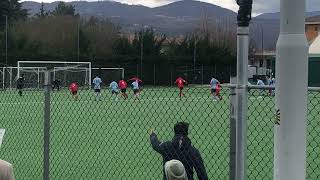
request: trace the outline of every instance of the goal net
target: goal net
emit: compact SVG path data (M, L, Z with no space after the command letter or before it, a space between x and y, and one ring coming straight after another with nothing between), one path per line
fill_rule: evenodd
M20 72L28 75L25 78L25 83L24 87L27 88L40 88L41 82L45 81L44 80L44 74L43 72L47 69L44 67L21 67ZM0 70L0 85L1 89L11 89L16 88L16 84L18 77L18 67L1 67Z
M123 78L124 78L124 68L92 68L92 74L93 78L98 75L102 80L107 85L113 81L119 82L118 81Z
M61 82L61 87L67 87L73 82L77 82L80 87L90 87L91 83L91 62L73 62L51 61L18 61L17 71L17 75L16 79L23 74L25 79L25 84L33 88L39 87L42 88L44 84L44 73L47 69L50 72L51 82L58 80Z

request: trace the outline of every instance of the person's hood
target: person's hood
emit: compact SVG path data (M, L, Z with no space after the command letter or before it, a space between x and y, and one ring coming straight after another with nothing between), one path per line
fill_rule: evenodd
M181 135L175 135L172 141L173 145L175 148L179 148L181 150L186 150L190 148L191 146L191 141L187 136Z

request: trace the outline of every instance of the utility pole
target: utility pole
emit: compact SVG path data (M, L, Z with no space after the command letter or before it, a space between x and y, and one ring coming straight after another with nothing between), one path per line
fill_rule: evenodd
M80 16L79 14L77 25L77 59L79 63L80 55Z
M264 31L262 26L260 25L259 25L261 32L261 41L262 53L262 57L263 63L265 63L265 59L264 48Z
M194 39L194 45L193 60L193 80L195 80L196 72L196 63L197 49L197 38L195 34Z
M6 51L5 55L6 57L5 56L6 62L6 66L8 66L8 17L9 16L5 15L6 23L6 28L5 32L6 36L6 47L5 45Z
M141 40L140 38L141 47L141 51L140 54L141 52L140 63L140 79L142 79L143 63L142 65L143 61L143 55L144 51L143 53L144 49L144 41L143 43L144 39L144 26L141 31L141 38L140 36Z

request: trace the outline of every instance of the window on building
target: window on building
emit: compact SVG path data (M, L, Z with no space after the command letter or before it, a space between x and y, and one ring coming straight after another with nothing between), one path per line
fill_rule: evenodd
M319 27L317 25L314 29L316 32L319 31Z

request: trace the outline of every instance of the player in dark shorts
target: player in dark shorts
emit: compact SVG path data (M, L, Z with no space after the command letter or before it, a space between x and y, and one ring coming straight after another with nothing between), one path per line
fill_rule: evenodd
M19 95L22 96L22 91L24 87L24 80L25 82L24 74L22 74L21 77L18 78L17 83L17 87Z
M112 81L110 84L110 85L112 96L115 95L115 100L119 99L117 97L119 93L119 87L117 82L116 81Z
M135 95L139 95L137 94L141 91L139 89L135 89L133 90L134 94Z
M93 79L94 91L96 95L96 96L95 100L98 101L98 100L101 101L101 87L102 81L100 77L98 76L100 75L95 75L97 76Z
M74 99L77 100L79 99L78 92L78 87L77 83L73 82L75 83L72 83L70 84L69 89L71 93L72 94Z
M126 81L125 81L122 79L121 79L118 84L118 85L120 89L122 94L121 94L124 99L127 99L128 97L127 93L126 95L127 86L128 86Z
M188 82L181 77L178 77L175 82L175 83L179 89L179 96L180 98L184 95L182 91L183 91L184 87L184 85Z
M117 90L112 90L112 94L114 94L118 95L119 93L119 91Z
M132 87L134 94L135 99L139 100L140 95L140 91L139 82L140 81L136 80L131 84L132 86Z

